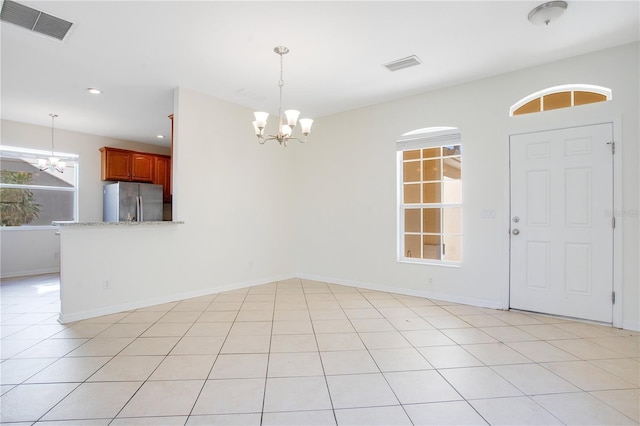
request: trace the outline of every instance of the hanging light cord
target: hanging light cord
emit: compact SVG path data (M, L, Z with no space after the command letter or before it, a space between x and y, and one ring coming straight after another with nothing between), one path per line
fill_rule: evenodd
M54 155L54 121L57 116L58 118L58 115L56 114L50 114L51 118L52 118L51 135L51 146L52 158Z
M279 87L279 124L277 133L280 134L281 132L282 127L283 123L282 114L282 98L284 82L283 77L283 60L284 52L279 52L280 58L280 79L278 83Z

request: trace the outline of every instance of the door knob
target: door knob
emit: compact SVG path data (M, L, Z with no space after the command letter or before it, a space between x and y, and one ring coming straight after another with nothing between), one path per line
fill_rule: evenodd
M512 232L513 235L518 235L520 233L519 229L515 228L517 229L513 229Z
M514 216L512 220L513 220L514 223L518 223L520 219L518 216Z

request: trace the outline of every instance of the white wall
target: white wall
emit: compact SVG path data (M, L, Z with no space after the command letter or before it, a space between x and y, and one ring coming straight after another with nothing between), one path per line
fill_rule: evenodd
M640 44L636 43L539 67L317 119L309 143L283 149L276 144L260 146L252 135L250 110L186 89L177 89L174 165L174 219L185 224L155 228L63 229L63 319L71 320L171 299L264 282L282 277L297 276L424 295L494 307L506 307L508 290L508 202L507 143L509 132L552 128L604 119L621 122L619 149L622 168L619 203L624 212L638 211L639 152L638 65ZM463 139L464 251L462 268L396 263L396 167L395 140L403 133L418 128L443 125L459 127ZM615 97L609 102L509 119L508 107L524 96L546 87L568 83L588 83L611 87ZM639 330L638 217L627 215L619 221L621 275L624 326ZM481 218L484 209L495 210L496 218ZM111 289L103 290L103 280L109 280ZM82 249L90 240L92 250Z
M61 226L62 321L67 322L102 314L128 309L292 277L294 273L293 236L295 216L292 207L294 172L294 152L275 145L260 146L256 141L251 124L252 111L184 88L176 91L174 141L174 220L184 224L143 225ZM108 290L104 288L105 280L109 282Z
M0 229L0 265L2 278L59 272L59 238L55 233L55 228L44 229L40 228L30 230Z
M55 128L56 151L79 154L79 221L102 221L102 187L104 182L100 180L101 159L99 148L106 146L170 155L170 148L69 131ZM54 234L55 228L34 230L0 227L0 240L1 277L8 277L55 272L59 271L59 240ZM51 127L1 120L1 145L35 149L50 149Z
M425 295L493 307L508 307L508 167L507 137L511 132L562 127L569 123L585 123L607 119L621 119L622 128L618 161L622 164L619 204L624 212L638 211L639 72L639 43L617 48L377 105L318 119L310 142L296 152L297 199L296 265L299 276L337 282ZM395 141L405 132L430 126L454 126L461 130L463 142L463 267L448 267L396 263L397 230ZM613 89L613 101L513 118L508 117L509 107L524 96L547 87L571 83L589 83ZM628 328L639 329L638 216L627 215L618 222L621 226L616 235L621 237L622 278L618 277L623 291L623 321ZM496 218L481 218L483 209L495 210Z
M188 263L176 265L182 272L210 278L210 284L217 285L291 274L295 271L292 251L294 227L291 225L295 216L290 204L293 197L294 167L293 152L275 144L260 146L256 141L251 124L252 111L247 108L225 102L181 87L177 92L175 124L174 161L174 220L184 221L184 254L192 258Z

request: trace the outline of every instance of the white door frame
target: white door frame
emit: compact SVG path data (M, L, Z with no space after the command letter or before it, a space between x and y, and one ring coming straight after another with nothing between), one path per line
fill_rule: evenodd
M607 123L612 123L615 146L616 151L613 160L614 171L613 176L613 213L622 211L622 160L624 145L622 139L621 117L606 118L580 121L563 121L555 119L532 125L523 124L517 125L516 120L523 117L512 117L513 123L504 134L503 150L504 202L503 209L504 213L503 218L504 229L503 240L503 298L502 305L507 309L509 308L510 286L510 231L511 227L510 216L510 208L511 204L510 195L509 145L510 137L517 134L541 132L574 127L579 127ZM613 326L619 328L623 327L622 307L624 298L622 282L622 248L623 222L622 218L618 217L614 231L613 256L613 290L616 295L616 300L613 306Z

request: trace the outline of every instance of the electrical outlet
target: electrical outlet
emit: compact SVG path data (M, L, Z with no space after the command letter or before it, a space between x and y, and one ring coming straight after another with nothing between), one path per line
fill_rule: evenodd
M103 283L103 289L106 290L110 289L111 288L111 284L108 280L104 280Z
M428 284L431 285L433 284L433 279L434 278L430 277L428 279Z

